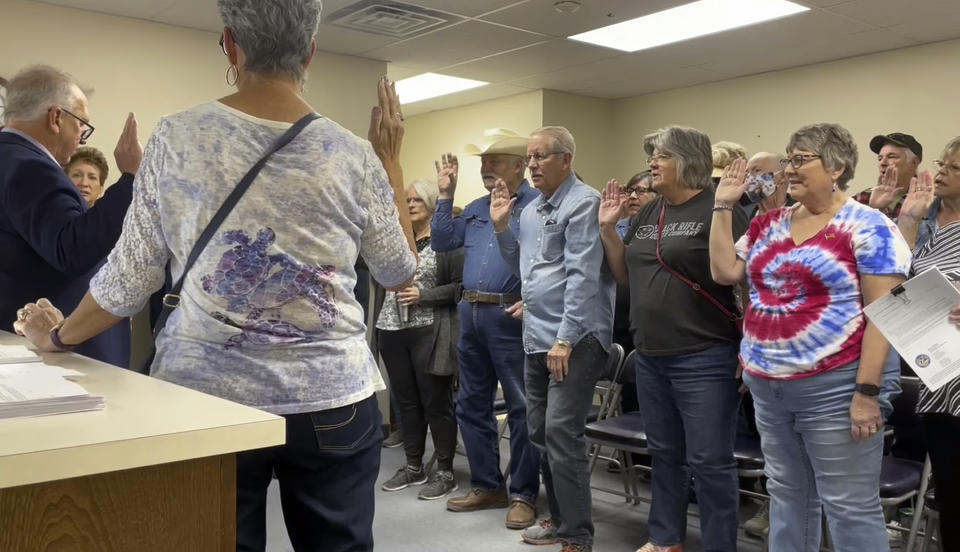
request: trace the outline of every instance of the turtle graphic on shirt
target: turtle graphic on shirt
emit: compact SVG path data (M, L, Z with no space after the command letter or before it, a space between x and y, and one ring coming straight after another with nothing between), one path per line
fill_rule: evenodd
M240 322L225 313L214 313L215 318L224 323L241 329L241 334L231 338L226 347L238 346L245 340L260 344L296 342L309 339L334 326L338 320L339 312L333 299L334 291L331 281L336 271L332 265L312 267L299 262L288 255L280 253L270 254L268 249L275 243L276 233L269 227L258 231L256 240L252 240L243 230L229 230L222 235L221 244L235 244L222 255L214 272L203 276L201 281L204 291L227 300L226 310L230 313L247 314ZM307 331L282 318L282 308L289 303L304 300L308 302L318 316L317 330Z

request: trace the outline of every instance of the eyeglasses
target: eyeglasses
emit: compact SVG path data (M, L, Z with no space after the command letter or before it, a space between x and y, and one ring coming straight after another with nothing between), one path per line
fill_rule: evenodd
M960 166L952 163L948 163L941 160L933 160L934 163L938 169L955 175L960 173Z
M805 164L810 161L821 158L821 156L817 154L799 154L780 160L780 165L783 170L789 165L798 170Z
M219 38L219 45L221 50L224 55L227 55L227 53L224 42L224 37L222 33Z
M524 157L525 164L529 164L532 159L534 161L539 165L546 159L551 156L566 153L561 151L553 151L555 152L539 153L535 153Z
M656 194L655 191L648 187L632 187L624 190L625 195L628 197L635 195L639 197L640 196L648 194Z
M655 162L658 164L665 160L672 159L673 156L665 154L655 154L657 155L652 155L647 158L647 164L652 166Z
M63 107L59 107L60 110L67 114L76 119L81 123L80 128L81 126L80 142L86 142L93 133L95 129L89 122L72 113Z

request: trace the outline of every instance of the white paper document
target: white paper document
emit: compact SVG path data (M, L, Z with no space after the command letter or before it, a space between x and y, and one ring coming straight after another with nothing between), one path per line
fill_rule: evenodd
M36 363L27 363L16 365L0 365L0 419L58 414L103 409L105 405L104 398L89 394L82 386L65 378L80 373L68 369Z
M41 361L41 357L33 351L22 345L12 345L0 344L0 364L31 362L37 362Z
M911 367L929 389L936 390L954 378L960 376L960 330L948 320L949 311L960 302L960 292L938 269L931 269L916 276L866 307L864 311L867 316Z

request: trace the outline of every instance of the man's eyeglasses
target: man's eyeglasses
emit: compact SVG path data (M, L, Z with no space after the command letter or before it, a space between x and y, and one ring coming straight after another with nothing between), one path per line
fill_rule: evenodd
M62 107L58 108L65 113L78 120L80 123L81 130L80 139L81 142L86 142L93 133L95 129L89 122L72 113L66 109Z
M657 194L654 190L648 187L644 187L631 187L624 190L625 195L628 197L635 195L638 197L648 194Z
M821 156L817 154L799 154L780 160L780 165L783 170L789 165L798 170L805 164L810 161L821 158Z
M535 153L524 157L525 164L529 164L531 160L535 161L538 165L551 156L566 153L561 151L553 151L555 152L539 153Z
M934 163L938 169L955 175L960 173L960 166L952 163L948 163L941 160L933 160Z
M649 165L658 164L665 160L672 159L672 155L662 154L657 154L647 157L647 163Z

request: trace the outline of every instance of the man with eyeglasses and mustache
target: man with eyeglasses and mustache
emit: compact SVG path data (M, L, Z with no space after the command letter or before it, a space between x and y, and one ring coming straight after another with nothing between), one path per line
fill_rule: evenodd
M508 529L525 529L536 520L535 506L540 487L539 458L528 436L523 370L522 309L519 279L500 255L490 215L490 195L469 202L460 217L455 217L452 206L458 177L459 165L457 156L447 153L437 164L439 195L431 226L431 245L435 251L448 251L464 246L463 299L459 304L461 331L458 349L459 381L456 414L471 471L471 490L463 496L448 499L447 509L456 512L508 507L505 524ZM501 180L510 196L517 198L508 226L518 231L520 214L528 204L540 196L524 178L528 139L506 129L485 131L485 147L467 146L467 153L480 156L483 185L489 191ZM510 431L510 483L507 489L500 467L499 438L493 409L498 380L503 392Z
M89 207L61 167L67 164L78 146L84 144L95 129L89 122L87 97L71 76L51 67L35 66L21 71L9 83L4 114L5 126L0 133L0 248L4 253L0 259L0 327L11 332L19 307L42 296L66 311L73 310L85 293L90 279L119 238L124 217L132 197L132 183L142 157L135 118L130 114L115 152L117 166L123 174L118 182L109 188L94 207ZM121 324L76 348L76 352L126 368L129 363L129 336ZM28 313L21 309L19 315L24 318Z

